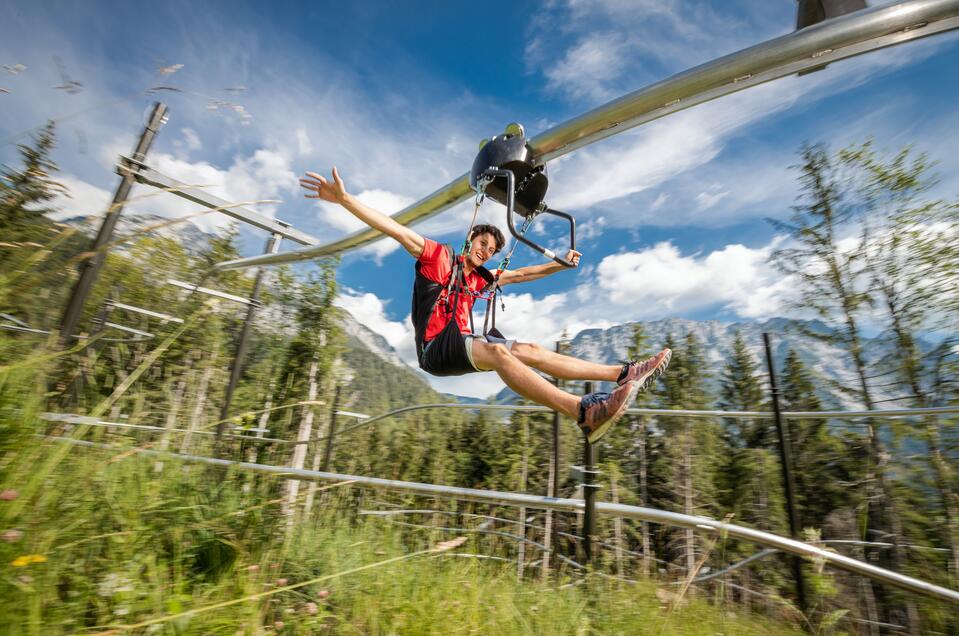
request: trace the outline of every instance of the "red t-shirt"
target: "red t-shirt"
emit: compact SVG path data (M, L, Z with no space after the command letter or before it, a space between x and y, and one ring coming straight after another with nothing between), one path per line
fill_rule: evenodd
M420 264L420 273L427 278L435 282L445 285L449 278L451 271L449 254L444 246L430 239L425 239L424 249L418 260ZM424 342L429 342L439 334L449 321L449 315L446 302L447 292L444 287L430 317L424 337ZM471 294L460 293L457 300L456 321L462 333L467 334L471 333L469 323L473 304L475 299ZM486 281L475 270L464 277L469 289L478 292L484 288Z

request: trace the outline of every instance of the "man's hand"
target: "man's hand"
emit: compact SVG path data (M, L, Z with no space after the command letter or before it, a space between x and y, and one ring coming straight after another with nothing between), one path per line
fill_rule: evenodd
M566 255L564 259L571 263L572 263L574 267L578 267L582 254L576 250L570 249Z
M318 173L310 172L306 172L306 177L300 179L300 185L308 191L315 194L306 194L305 198L319 199L334 203L342 203L346 196L346 191L345 186L337 171L336 167L333 167L332 172L333 182L331 183L324 177Z

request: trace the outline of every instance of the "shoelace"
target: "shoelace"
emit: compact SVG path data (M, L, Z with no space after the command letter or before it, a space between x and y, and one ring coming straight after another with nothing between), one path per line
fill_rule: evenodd
M603 402L609 398L610 394L603 392L596 392L585 395L581 400L580 405L580 416L578 422L581 424L585 422L585 414L588 409L596 404Z

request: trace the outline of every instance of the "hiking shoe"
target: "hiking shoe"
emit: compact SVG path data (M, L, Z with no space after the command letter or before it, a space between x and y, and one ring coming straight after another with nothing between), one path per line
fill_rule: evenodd
M624 413L635 397L639 388L639 382L627 382L610 393L590 393L581 398L579 424L591 444L597 442Z
M625 370L623 377L619 382L621 386L628 382L636 382L639 386L638 391L643 391L656 379L664 373L670 362L672 351L668 348L664 348L662 351L644 361L634 361L627 364Z

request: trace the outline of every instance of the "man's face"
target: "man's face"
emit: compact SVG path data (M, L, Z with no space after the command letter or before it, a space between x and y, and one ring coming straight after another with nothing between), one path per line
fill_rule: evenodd
M497 244L495 239L492 234L486 233L482 233L473 238L468 256L473 266L477 267L482 265L488 260L494 256L497 250Z

